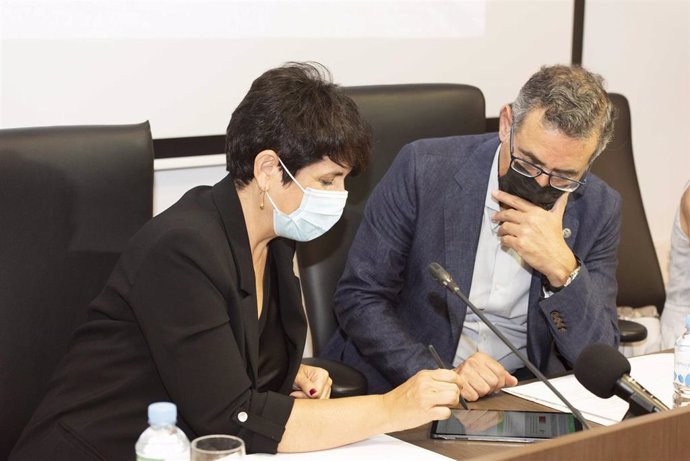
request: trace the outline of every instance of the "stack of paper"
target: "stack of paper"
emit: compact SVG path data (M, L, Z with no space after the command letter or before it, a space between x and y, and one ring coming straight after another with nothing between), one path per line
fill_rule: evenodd
M608 399L602 399L587 391L577 380L574 375L570 375L550 380L551 384L573 404L583 415L586 419L604 425L611 425L621 421L628 409L628 403L615 396ZM631 367L630 376L668 406L673 407L673 354L665 353L637 357L630 359ZM519 397L562 411L569 412L568 408L562 403L550 389L540 382L536 382L504 389L504 391Z

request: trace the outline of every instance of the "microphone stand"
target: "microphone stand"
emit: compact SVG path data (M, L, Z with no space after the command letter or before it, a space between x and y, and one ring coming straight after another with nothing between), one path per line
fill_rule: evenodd
M618 380L620 386L626 389L625 396L621 396L618 392L615 393L618 397L629 402L629 408L623 418L625 420L638 416L657 412L668 411L669 409L665 404L649 393L642 387L630 376L625 375Z
M500 340L510 348L536 377L541 381L570 409L572 413L581 423L584 429L590 429L589 425L578 409L571 404L527 358L506 338L480 310L476 308L473 304L461 291L450 275L440 264L433 262L428 267L431 274L437 281L461 299L472 311L476 315L483 321Z

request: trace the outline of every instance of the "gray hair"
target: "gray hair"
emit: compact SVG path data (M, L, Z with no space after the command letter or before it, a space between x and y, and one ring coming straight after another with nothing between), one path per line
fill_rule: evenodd
M514 128L517 131L530 111L536 109L544 109L543 122L572 138L583 139L593 134L599 134L598 144L591 161L600 154L612 138L616 111L604 88L605 82L601 76L578 66L555 65L550 67L544 66L529 79L521 89L512 106Z

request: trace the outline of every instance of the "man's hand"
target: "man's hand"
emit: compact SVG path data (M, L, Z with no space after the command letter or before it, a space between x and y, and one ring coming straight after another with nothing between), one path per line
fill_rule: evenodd
M492 196L506 207L492 216L492 221L501 223L498 233L502 246L513 249L528 265L548 278L551 287L559 287L563 286L571 272L577 267L577 260L563 238L563 218L569 193L565 193L558 199L551 210L547 211L538 206L518 197L502 191L493 191Z
M455 370L460 377L463 384L462 389L462 394L465 399L469 401L475 401L481 397L500 390L504 387L511 387L517 384L518 380L504 369L501 364L488 355L478 351L458 366Z

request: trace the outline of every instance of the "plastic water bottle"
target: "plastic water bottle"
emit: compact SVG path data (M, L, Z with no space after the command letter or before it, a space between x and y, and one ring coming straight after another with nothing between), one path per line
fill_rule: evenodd
M148 419L149 427L140 436L135 446L137 461L190 461L190 443L184 432L176 426L177 418L177 409L175 404L168 402L158 402L148 405Z
M686 318L686 330L683 335L679 337L675 344L674 357L674 407L684 406L690 403L690 314Z

